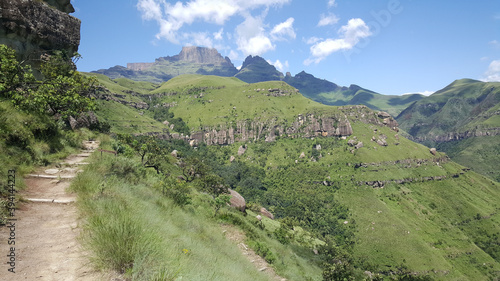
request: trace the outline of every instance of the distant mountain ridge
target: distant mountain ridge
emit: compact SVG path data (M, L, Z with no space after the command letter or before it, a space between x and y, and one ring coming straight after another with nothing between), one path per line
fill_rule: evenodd
M113 79L118 78L126 78L137 81L144 81L156 83L161 83L169 80L174 77L184 74L192 74L213 75L225 77L231 77L239 72L228 57L224 57L215 49L202 47L188 46L183 48L178 55L157 58L154 62L127 63L127 67L119 66L115 66L108 69L101 69L91 73L96 73L103 74Z
M215 48L191 47L183 47L180 53L174 56L161 57L150 63L128 63L127 67L119 66L99 70L93 72L103 74L113 79L124 77L132 80L159 83L165 82L179 75L186 74L214 75L224 77L235 77L247 83L255 83L269 81L283 81L296 88L306 97L315 101L328 105L356 105L363 104L375 110L385 111L394 116L398 114L412 103L422 98L422 95L416 94L401 96L388 96L354 85L343 87L327 80L317 78L303 71L294 76L287 72L286 76L263 58L258 56L248 56L243 63L240 71L236 68L228 57L223 57Z

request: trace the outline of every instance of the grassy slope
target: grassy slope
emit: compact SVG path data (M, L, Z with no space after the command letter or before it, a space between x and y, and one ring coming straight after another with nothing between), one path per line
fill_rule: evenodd
M341 188L334 193L338 201L350 209L349 223L355 223L356 243L354 247L354 256L375 272L385 272L396 271L398 267L404 266L413 273L428 274L433 278L452 280L473 280L496 276L494 272L500 270L500 263L476 245L488 237L500 233L500 205L496 200L500 195L500 185L473 172L468 172L454 179L453 175L462 173L463 166L450 162L437 164L432 162L406 168L404 164L385 164L380 167L354 168L354 163L376 163L407 159L432 159L443 155L432 156L426 147L402 138L399 145L395 145L394 133L387 128L378 128L378 134L384 134L388 136L389 147L381 147L370 141L371 136L376 135L371 127L361 122L353 125L354 135L366 145L352 155L346 141L329 138L301 139L283 139L267 144L248 144L248 149L243 156L236 156L239 143L218 149L226 156L235 155L237 161L242 161L252 165L263 167L272 175L272 171L284 166L298 166L305 170L316 171L317 176L311 176L314 180L323 181L327 175ZM445 180L399 184L389 183L382 189L375 189L369 186L355 184L359 181L391 180L426 177L447 176ZM323 157L316 162L309 161L311 149L315 144L321 144ZM299 159L300 152L306 152L306 158ZM289 190L294 189L294 183L290 181ZM487 243L496 243L494 238ZM266 153L261 153L264 146Z
M350 154L347 141L334 138L298 139L282 139L269 144L250 144L244 156L237 156L237 160L265 168L270 173L282 166L302 165L305 170L313 171L317 168L324 172L318 180L323 181L327 175L342 187L334 193L351 211L350 219L355 221L357 243L354 249L355 256L378 271L393 271L397 265L405 265L409 270L451 280L485 278L500 272L500 264L477 246L485 241L496 243L493 235L500 232L499 204L494 200L500 196L500 185L472 172L468 172L456 178L452 176L461 172L463 167L452 162L440 163L429 162L419 165L415 163L409 169L403 164L393 164L386 162L405 159L434 159L426 147L403 138L397 140L394 132L385 127L379 128L352 120L354 135L366 145ZM171 108L177 117L182 117L192 129L204 125L216 125L242 119L267 118L277 116L282 120L288 120L312 110L326 110L336 112L340 109L321 105L305 99L299 94L292 91L290 96L280 97L269 97L266 90L257 93L256 89L276 88L289 89L283 82L269 82L254 84L247 84L236 79L209 76L187 75L173 79L151 93L178 93L174 95L163 97L162 102L177 102L177 106ZM394 180L447 175L445 180L399 184L388 183L383 189L376 189L366 186L357 186L357 181ZM321 152L323 158L316 162L309 161L312 146L319 142L324 148ZM229 155L237 155L238 143L216 149L229 160ZM382 134L387 136L388 147L381 147L371 141L372 136L380 136ZM383 163L382 167L355 168L354 163ZM306 158L299 159L300 152L306 152ZM205 96L196 98L202 91ZM199 87L215 87L203 89Z
M470 131L484 131L489 128L500 128L500 117L498 113L500 109L500 83L488 83L467 79L462 79L454 82L436 93L417 102L403 112L397 118L400 126L414 137L419 138L428 138L422 142L431 146L436 146L441 150L449 154L452 159L482 174L498 180L500 176L496 168L500 162L498 161L499 143L500 138L496 136L475 137L464 140L441 143L436 143L433 138L451 133L458 133Z
M500 83L491 82L487 83L469 79L462 79L454 82L436 93L417 102L400 114L397 119L401 127L415 137L429 136L430 137L440 136L449 132L462 132L476 128L482 128L499 127L498 116L493 115L500 107Z
M500 175L497 168L500 167L500 157L497 156L500 154L500 136L485 136L481 137L473 137L463 140L436 144L437 149L441 151L445 151L454 161L470 168L479 173L487 176L499 182L500 182Z
M306 113L314 108L335 110L334 108L328 107L306 99L292 87L283 82L275 81L248 84L238 79L213 76L183 75L164 83L160 88L150 93L163 93L178 92L179 94L162 98L162 102L177 102L176 106L169 108L177 117L181 117L189 126L194 131L202 125L210 126L248 119L252 120L256 119L265 120L276 117L281 121L294 119L297 115ZM267 96L269 88L278 88L289 91L289 96L275 97ZM203 89L188 91L200 85L207 87L224 87L220 89ZM196 96L203 92L203 97L197 99Z
M167 278L158 280L255 280L270 280L264 272L260 272L240 251L237 246L225 238L219 223L226 221L214 218L210 196L191 189L192 204L184 207L176 206L171 199L162 195L160 185L161 178L153 172L146 171L142 168L138 157L111 156L101 159L97 154L89 159L91 163L82 174L77 177L71 188L78 192L81 212L88 218L83 238L88 248L93 252L92 259L97 268L109 268L120 271L133 280L152 280L161 273ZM296 254L297 248L284 246L269 237L269 233L256 227L255 215L244 216L238 212L223 208L221 217L231 217L251 231L258 241L265 243L279 258L275 265L278 272L283 276L291 280L321 280L319 268L312 262L314 258L312 252ZM167 169L175 176L180 175L180 169L175 165L169 164ZM272 222L265 218L265 224L276 227L276 222ZM101 147L109 149L109 141L104 140ZM169 163L176 163L175 159L169 157Z

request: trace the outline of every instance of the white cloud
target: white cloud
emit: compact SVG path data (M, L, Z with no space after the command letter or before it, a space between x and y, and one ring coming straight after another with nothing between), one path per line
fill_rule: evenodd
M326 15L322 14L324 15L321 15L320 22L319 20L318 25L319 27L324 26L332 25L336 24L339 20L339 19L336 15L332 14Z
M433 94L434 92L435 91L431 91L425 90L427 91L419 92L412 92L401 94L404 95L419 94L426 96L429 96Z
M337 6L337 4L335 0L329 0L328 3L328 7L333 7Z
M292 0L192 0L185 3L179 1L174 4L169 3L164 0L138 0L137 9L141 12L143 20L154 20L160 25L160 31L157 35L157 38L163 38L173 43L179 43L178 32L184 25L189 25L196 21L202 21L218 25L222 25L233 16L237 14L244 14L251 10L262 7L279 6L290 2Z
M294 39L296 38L296 34L293 27L294 20L295 19L291 17L286 20L286 21L275 26L270 33L274 40L285 40L289 38Z
M316 37L312 37L307 39L303 38L305 39L303 41L307 42L305 43L309 45L315 44L315 43L323 40L324 39Z
M303 62L307 65L313 62L318 63L324 59L328 56L335 52L343 50L349 50L353 48L363 38L371 36L372 34L369 28L362 19L356 18L348 21L348 24L341 27L338 32L341 37L336 39L329 38L325 40L316 42L310 49L312 57Z
M274 62L267 60L268 63L275 66L280 72L284 72L289 66L289 62L287 61L286 60L283 64L280 60L277 60Z
M137 6L138 10L142 13L142 18L145 20L159 20L162 18L162 14L160 4L154 0L142 0L138 2Z
M488 43L495 48L500 48L500 42L496 40L493 40Z
M500 60L495 60L490 63L490 64L487 71L484 73L484 77L483 81L488 82L500 82Z
M183 36L187 41L189 45L198 46L203 46L211 48L213 47L213 43L212 39L207 32L194 32L192 33L187 33L183 34Z
M239 48L245 55L260 55L267 52L267 51L274 50L276 46L274 46L269 38L263 35L258 35L247 40L245 44Z
M236 41L239 50L243 52L245 56L252 55L260 55L268 51L276 49L265 32L263 21L264 15L259 17L253 17L247 14L245 21L236 27Z
M223 38L223 28L222 28L217 32L213 33L213 36L215 40L222 40Z

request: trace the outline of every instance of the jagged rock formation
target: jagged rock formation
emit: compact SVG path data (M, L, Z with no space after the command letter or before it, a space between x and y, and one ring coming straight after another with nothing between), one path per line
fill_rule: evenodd
M182 48L181 52L177 55L157 58L154 63L128 63L127 68L134 70L146 70L150 68L155 65L161 64L165 62L184 62L196 64L208 65L226 67L230 68L234 68L234 72L237 72L229 58L223 58L219 52L213 48L208 48L191 46L187 46Z
M232 144L236 142L255 141L261 139L270 142L274 141L278 137L289 137L293 138L297 137L332 136L347 136L352 134L352 129L350 123L345 116L328 116L318 117L313 114L304 115L300 114L292 124L278 124L275 119L263 121L257 120L247 120L239 121L235 124L223 125L219 125L217 128L205 127L203 131L197 132L191 135L191 138L195 140L199 143L205 143L209 145L223 145Z
M228 57L223 57L216 49L201 47L189 46L182 48L181 52L177 55L157 58L154 62L127 63L127 67L119 66L115 66L108 69L103 69L92 72L103 74L111 78L125 77L137 81L147 81L157 83L165 82L174 77L184 74L192 74L215 75L226 77L234 76L238 71L234 66Z
M343 137L352 135L353 131L350 120L354 120L379 126L387 126L394 130L398 130L398 127L391 127L398 124L392 117L389 117L390 122L384 122L385 119L382 118L365 106L356 106L340 107L341 113L333 114L299 114L292 123L278 122L277 119L264 120L240 120L235 123L221 124L214 127L205 126L202 131L197 131L189 135L185 135L166 131L163 133L150 133L150 135L155 135L162 139L181 139L186 141L193 145L204 143L208 145L227 145L239 142L262 140L269 142L275 141L279 137L291 138L331 137ZM362 147L362 144L357 147Z
M5 44L15 49L18 54L18 59L22 60L33 59L38 59L41 53L54 50L65 50L68 54L72 54L78 50L80 39L80 20L69 15L66 13L74 11L73 7L69 0L53 0L45 1L23 0L2 0L0 3L0 44Z

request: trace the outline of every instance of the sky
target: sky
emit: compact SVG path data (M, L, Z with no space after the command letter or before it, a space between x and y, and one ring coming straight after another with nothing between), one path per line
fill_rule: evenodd
M235 0L71 0L76 11L73 15L81 20L81 39L79 51L83 58L77 63L78 70L86 72L134 62L152 62L159 57L178 55L183 46L199 46L215 48L224 56L228 56L237 68L248 55L261 56L283 73L290 72L293 76L302 71L343 86L354 84L379 93L397 95L412 93L429 94L443 88L457 79L468 78L486 81L500 81L500 0L467 1L459 0Z

